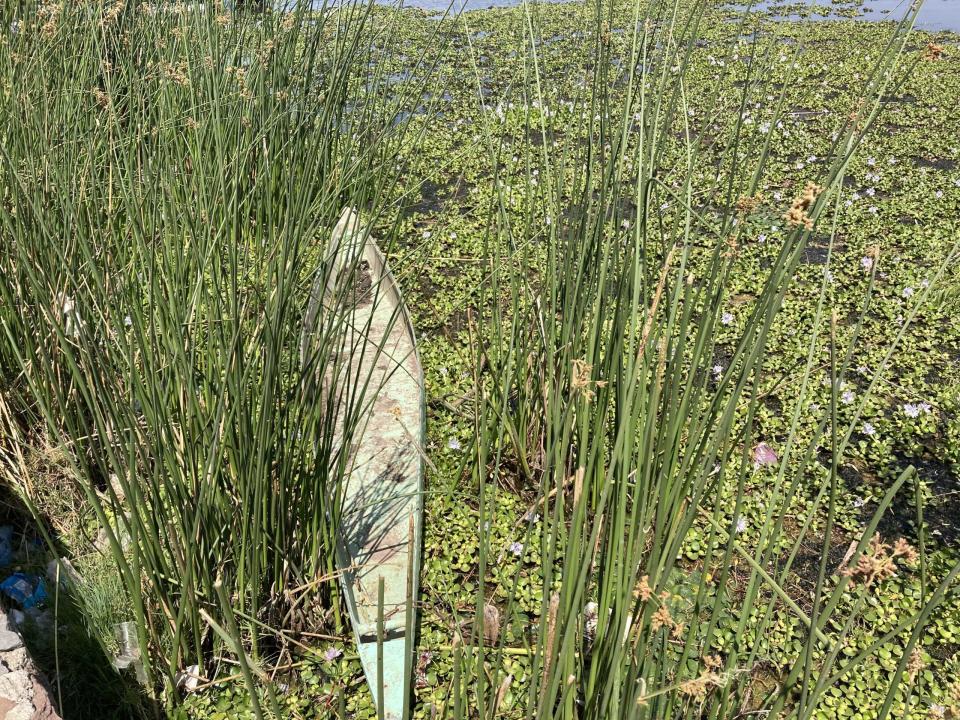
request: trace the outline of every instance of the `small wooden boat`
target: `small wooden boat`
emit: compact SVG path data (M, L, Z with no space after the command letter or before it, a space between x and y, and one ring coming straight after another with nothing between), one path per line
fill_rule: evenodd
M361 662L381 719L404 720L409 706L422 528L423 448L425 429L424 378L413 331L401 294L383 255L352 209L345 208L332 234L331 268L316 280L305 320L301 356L306 355L322 303L325 312L339 313L344 325L336 335L338 346L324 372L325 391L339 394L335 461L344 478L340 501L340 536L337 551L341 585L352 623Z

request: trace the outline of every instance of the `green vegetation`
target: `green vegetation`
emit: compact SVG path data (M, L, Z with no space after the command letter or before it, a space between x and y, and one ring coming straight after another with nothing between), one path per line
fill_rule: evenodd
M529 718L929 718L960 714L960 553L960 273L958 266L960 48L956 36L933 37L894 23L786 22L670 0L634 3L538 5L438 18L384 8L324 9L310 16L148 11L132 4L4 9L0 65L3 93L0 244L0 450L5 474L57 553L72 557L83 580L63 601L73 634L43 664L78 680L63 684L65 717L103 717L82 677L95 678L116 717L165 712L174 718L376 717L331 576L342 466L333 460L331 415L299 359L300 326L313 272L324 265L330 228L344 203L360 207L390 259L413 315L427 377L429 457L414 718ZM150 673L146 687L87 660L84 642L115 654L114 624L134 620ZM307 368L325 367L340 329L332 317ZM195 664L203 679L197 692L183 693L181 672Z

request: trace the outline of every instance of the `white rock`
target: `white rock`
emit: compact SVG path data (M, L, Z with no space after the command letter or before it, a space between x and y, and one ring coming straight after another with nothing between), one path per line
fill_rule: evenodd
M8 630L0 630L0 652L7 652L18 648L22 646L22 640L18 633Z
M28 702L32 699L33 693L33 681L28 672L23 670L19 670L0 676L0 698L2 698L18 704L24 701ZM11 717L8 712L7 718Z

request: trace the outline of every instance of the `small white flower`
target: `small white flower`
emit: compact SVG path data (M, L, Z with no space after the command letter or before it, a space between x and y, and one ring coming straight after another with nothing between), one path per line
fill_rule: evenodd
M712 371L715 379L720 379L724 371L723 365L718 364L713 366Z
M928 288L931 282L927 279L923 279L920 283L920 287L924 289Z
M522 555L524 550L524 546L521 542L513 541L508 547L509 552L513 554L518 557Z
M864 270L869 271L873 268L874 260L870 257L866 256L861 259L861 264Z
M854 508L859 508L864 506L865 502L864 498L858 497L853 500L853 504L852 502Z
M855 396L854 392L850 390L847 390L842 393L841 397L841 401L846 405L850 405L854 402Z
M876 430L874 426L869 422L865 422L862 427L862 431L864 435L870 436L874 436L876 434Z
M721 317L721 321L723 325L731 325L735 317L729 312L724 312Z
M935 197L938 199L940 199L942 198L944 194L942 190L937 190L935 193Z
M903 289L902 293L903 297L908 298L912 297L914 293L914 289L912 287L908 286Z
M747 527L747 523L746 519L742 517L738 517L736 524L736 531L738 534L744 532Z
M876 162L874 157L868 157L866 161L867 165L872 167L873 166L874 166Z
M903 411L907 417L914 418L918 417L920 413L920 408L917 404L908 403L903 405Z
M461 445L458 439L452 436L448 441L447 445L450 450L458 451L461 449Z
M132 319L130 315L126 315L124 318L123 322L124 326L129 327L131 327L133 323Z

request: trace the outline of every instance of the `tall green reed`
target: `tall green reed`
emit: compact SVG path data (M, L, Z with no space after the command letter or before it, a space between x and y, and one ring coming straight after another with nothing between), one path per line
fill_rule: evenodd
M333 362L345 324L341 315L325 312L306 355L300 353L304 310L315 275L332 272L330 231L344 204L360 208L372 223L386 217L398 175L397 155L408 141L404 110L421 89L422 79L396 91L388 81L392 21L371 5L324 6L314 12L220 15L213 7L117 3L52 3L0 10L3 27L17 27L0 46L0 75L5 94L0 171L4 192L0 218L0 283L4 400L31 433L62 449L105 536L133 607L150 686L173 696L179 672L192 664L212 674L222 647L239 662L250 685L266 687L273 713L279 714L263 668L291 650L297 632L340 622L330 615L334 554L344 462L337 437L349 439L363 402L349 377L336 392L321 392L319 369ZM392 247L396 228L387 221L381 247Z
M722 69L711 93L696 99L696 121L685 78L700 43L707 3L657 0L632 5L623 23L624 5L597 3L593 10L591 69L584 91L570 100L584 119L578 142L526 148L527 201L519 212L511 210L501 183L490 210L491 271L485 301L490 310L477 323L478 398L473 465L482 522L493 510L484 504L490 477L512 472L528 479L546 518L539 533L522 539L540 544L542 594L526 693L510 711L529 718L735 717L744 712L811 718L833 682L869 659L884 642L907 633L910 638L879 714L890 715L907 661L922 629L960 573L957 565L926 595L921 609L853 659L840 653L871 592L871 584L839 567L831 554L839 495L838 472L856 423L838 420L838 394L861 329L858 318L839 341L836 316L830 312L829 271L820 285L806 360L785 377L773 378L766 364L771 327L792 285L805 245L815 232L834 240L839 191L847 165L877 115L881 99L910 69L903 53L918 4L889 35L846 120L838 125L826 166L772 210L788 228L733 350L721 352L717 332L740 245L751 240L747 219L764 200L757 197L774 140L747 140L744 119L754 102L774 103L774 126L785 110L789 80L773 88L767 77L782 48L756 44L711 48L721 68L747 67L736 86ZM756 545L746 546L738 526L752 475L766 460L754 427L759 407L773 380L796 386L775 469L768 472L770 493ZM509 679L500 670L504 643L485 648L480 631L460 654L451 696L452 717L466 717L473 702L480 717L497 717ZM547 107L566 98L544 78L535 11L526 7L528 54L524 87L527 130L548 138ZM766 668L758 640L786 615L799 629L801 640L790 669L781 675ZM897 493L910 492L910 468L891 486L845 563L892 554L891 550L870 540ZM812 599L792 597L787 585L800 548L811 541L820 547ZM806 429L820 356L828 350L831 405ZM697 526L720 557L691 566L679 554ZM627 52L618 58L628 71L614 84L610 29L627 24ZM499 163L500 132L492 119L485 132L491 165ZM722 625L732 620L735 642L714 655ZM800 489L824 471L827 479L808 504ZM483 619L487 593L481 581L475 613ZM512 617L517 601L514 590L500 616ZM720 138L705 138L712 123L725 125ZM859 317L870 311L873 275ZM483 548L479 578L492 559ZM897 547L897 556L914 558L910 547ZM752 29L744 19L731 38Z

